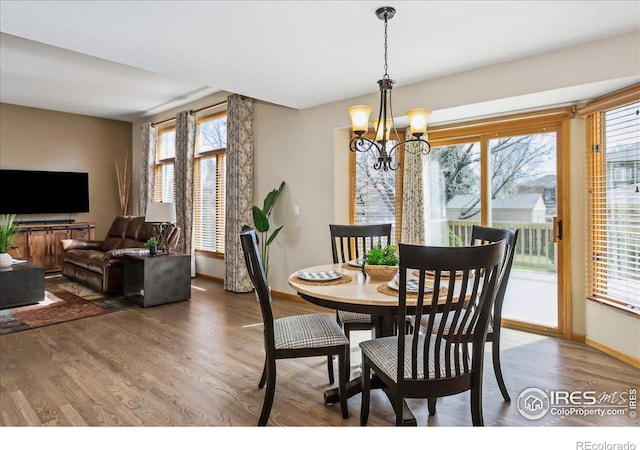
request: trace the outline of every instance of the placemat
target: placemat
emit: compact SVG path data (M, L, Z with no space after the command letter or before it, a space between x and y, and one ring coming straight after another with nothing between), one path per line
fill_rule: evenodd
M363 270L361 269L363 268L359 267L353 266L348 263L342 263L341 267L348 270L359 271Z
M301 278L296 275L290 279L293 281L293 282L306 285L333 285L344 284L348 283L352 281L352 277L348 275L342 274L341 278L334 280L319 280L315 281L309 280L305 280Z
M377 287L377 291L386 295L392 296L398 298L398 291L393 289L387 285L389 283L382 283ZM407 292L406 295L407 298L417 298L417 293L411 292ZM440 296L444 295L447 291L447 288L441 285L440 290Z
M427 279L431 279L435 278L435 273L431 271L427 271L426 273L426 277ZM448 279L449 277L449 273L444 271L441 275L441 279ZM456 272L455 279L457 280L462 279L462 275L464 275L460 272ZM418 270L414 270L413 272L412 270L412 275L417 277L419 276L419 272ZM473 274L470 274L470 278L473 277Z

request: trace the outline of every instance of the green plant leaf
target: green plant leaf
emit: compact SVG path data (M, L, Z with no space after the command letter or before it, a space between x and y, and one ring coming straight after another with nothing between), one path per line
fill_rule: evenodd
M280 231L283 227L285 225L283 225L274 230L273 232L268 239L266 243L266 245L270 245Z
M0 215L0 253L7 253L11 248L13 242L18 232L18 231L14 222L15 218L15 214L9 214L7 215Z
M253 206L252 211L253 215L254 224L258 232L265 232L269 230L269 223L267 215L257 206Z
M378 246L369 250L365 256L365 260L367 264L372 265L388 265L392 266L398 264L398 258L395 254L396 250L395 246L389 245L390 246L382 247Z
M263 211L266 216L269 216L271 213L271 211L284 188L285 182L283 181L278 189L272 190L265 198L262 212Z

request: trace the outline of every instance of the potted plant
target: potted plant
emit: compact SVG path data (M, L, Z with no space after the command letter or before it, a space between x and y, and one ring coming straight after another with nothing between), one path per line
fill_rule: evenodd
M145 247L149 249L150 255L150 256L154 256L157 254L158 244L158 239L155 237L151 237L144 243Z
M383 247L374 247L367 252L364 258L363 270L371 279L389 281L395 276L398 271L398 259L395 246L390 245Z
M259 248L265 271L265 274L268 278L269 266L269 247L284 225L277 228L269 235L270 226L269 219L273 208L277 200L285 187L285 182L283 181L278 189L274 189L265 197L262 208L255 206L252 207L252 211L255 230L260 233L258 240ZM250 228L247 225L243 225L242 229Z
M7 267L11 266L13 260L12 256L8 253L12 246L14 239L18 232L18 231L14 222L15 218L15 214L7 215L0 215L0 267Z

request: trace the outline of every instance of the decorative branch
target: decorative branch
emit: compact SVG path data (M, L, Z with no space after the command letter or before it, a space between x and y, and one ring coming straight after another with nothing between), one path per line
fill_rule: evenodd
M117 181L118 191L120 206L120 211L123 216L127 214L131 183L130 182L130 177L128 169L128 156L126 153L123 165L122 172L117 160L115 164Z

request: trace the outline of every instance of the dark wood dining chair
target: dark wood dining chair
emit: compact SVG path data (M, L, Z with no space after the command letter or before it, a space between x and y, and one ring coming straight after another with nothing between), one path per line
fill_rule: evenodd
M502 309L508 282L514 257L519 231L518 229L505 229L474 225L472 228L471 241L471 245L481 245L505 240L506 246L503 258L501 272L499 278L496 297L488 328L487 337L487 342L491 342L492 346L492 357L493 367L497 383L504 399L507 403L511 401L502 373L500 358L500 337L501 331ZM435 400L430 402L430 412L433 416L435 412ZM434 329L438 328L442 315L438 315L435 320ZM420 325L425 329L427 324L424 316ZM445 335L449 328L449 324L445 324Z
M414 315L418 324L423 317L427 318L426 332L421 332L421 327L414 327L411 333L374 339L360 343L363 361L362 388L361 425L366 425L369 414L371 371L384 383L396 415L396 425L403 425L404 398L422 398L431 399L460 393L469 390L473 426L483 426L482 393L483 360L487 329L496 292L505 243L501 242L481 246L461 247L433 247L399 244L399 284L398 323L404 323L408 315ZM406 284L408 276L417 272L418 288L414 299L408 294ZM433 322L438 313L444 318L437 330ZM446 335L444 326L447 322L451 325ZM448 289L441 294L441 285Z
M265 364L259 384L260 390L266 385L265 397L258 425L263 426L267 424L274 399L276 379L276 360L303 357L338 355L339 367L338 384L341 410L343 418L348 418L347 399L345 394L346 374L345 364L346 355L349 350L349 341L332 315L319 313L291 316L274 319L271 304L271 295L258 249L255 231L251 229L239 233L246 265L260 304L264 328Z
M349 225L329 224L330 232L333 263L346 263L363 258L370 249L379 246L383 247L391 244L391 223L385 224L357 225ZM350 340L350 332L356 330L372 330L374 326L371 316L368 314L336 310L336 319ZM328 359L328 369L332 378L333 370L332 359ZM350 352L347 352L346 369L350 372Z

